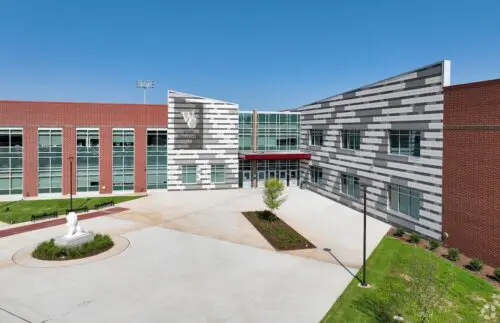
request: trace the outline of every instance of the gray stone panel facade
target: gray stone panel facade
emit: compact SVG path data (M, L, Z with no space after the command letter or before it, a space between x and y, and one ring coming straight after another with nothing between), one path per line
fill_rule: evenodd
M168 91L168 190L225 189L238 187L238 104L226 102L173 91ZM182 184L182 165L197 165L196 184ZM211 183L211 165L221 165L225 165L225 183Z
M313 154L310 161L305 160L301 162L301 179L309 181L310 166L321 167L323 175L323 185L308 184L309 189L358 210L362 210L363 204L362 199L354 199L341 192L341 174L354 175L367 185L367 208L369 215L399 226L403 226L434 238L439 238L442 232L441 203L442 167L443 87L449 81L449 61L443 61L366 86L324 99L296 109L301 113L301 150ZM419 217L412 217L389 209L389 184L398 184L418 191L420 195L420 206ZM391 130L417 130L421 131L420 153L419 157L393 155L389 154L389 132ZM342 131L347 129L360 130L361 141L359 150L342 149ZM323 129L324 137L323 146L309 146L309 134L311 129Z

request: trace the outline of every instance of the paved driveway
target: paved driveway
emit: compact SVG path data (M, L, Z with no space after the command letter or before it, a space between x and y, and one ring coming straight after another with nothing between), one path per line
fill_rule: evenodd
M30 322L147 322L318 322L347 285L352 277L327 254L320 250L304 252L282 253L273 250L239 212L263 208L259 190L228 190L223 191L173 192L156 192L147 197L124 203L131 210L116 215L83 221L81 225L91 230L121 235L130 241L130 247L117 256L88 264L57 268L30 268L14 265L9 259L16 250L62 233L65 227L55 227L0 239L0 316L1 322L24 322L18 318L1 310L6 310ZM361 215L311 192L295 189L288 192L290 198L279 212L281 217L320 248L329 247L339 259L355 270L361 261ZM387 225L370 218L368 239L370 253L387 229Z

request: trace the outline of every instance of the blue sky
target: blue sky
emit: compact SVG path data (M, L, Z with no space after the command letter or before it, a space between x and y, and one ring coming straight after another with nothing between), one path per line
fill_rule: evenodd
M142 92L135 88L135 79L154 79L157 87L149 93L149 103L166 103L166 89L171 89L236 102L244 109L274 110L295 107L444 59L452 60L452 84L500 78L500 1L426 1L313 1L276 0L230 1L131 1L91 0L79 1L1 0L0 5L0 100L84 101L99 102L142 102Z

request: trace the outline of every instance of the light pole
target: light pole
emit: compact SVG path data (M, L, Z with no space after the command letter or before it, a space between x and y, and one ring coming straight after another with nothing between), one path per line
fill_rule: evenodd
M366 226L367 216L366 195L366 184L363 184L363 236L363 276L361 285L365 287L367 286L366 277Z
M149 88L153 88L154 86L154 81L152 80L137 80L136 83L136 87L138 88L142 88L144 91L144 104L146 104L146 93Z
M73 182L73 166L72 168L73 161L73 157L71 156L67 159L69 159L70 165L70 211L74 210L73 209L72 204L72 200Z

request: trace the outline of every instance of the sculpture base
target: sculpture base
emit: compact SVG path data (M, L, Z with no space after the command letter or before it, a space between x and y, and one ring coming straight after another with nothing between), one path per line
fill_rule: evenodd
M65 236L61 236L54 238L54 241L57 246L66 247L76 247L83 244L87 242L93 241L94 237L94 233L92 232L82 232L84 233L77 234L69 238Z

